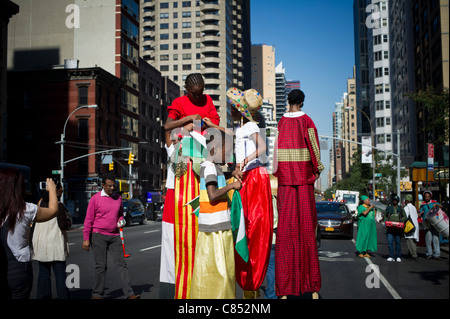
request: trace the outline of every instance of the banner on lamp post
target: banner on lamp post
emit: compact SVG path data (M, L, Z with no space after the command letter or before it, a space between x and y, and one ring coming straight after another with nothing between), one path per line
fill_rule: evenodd
M434 169L434 144L428 144L428 163L427 168L428 166L428 171L433 171Z
M362 152L361 163L365 164L369 164L372 163L373 150L372 147L372 140L370 136L369 137L363 136L361 141L363 145L362 146Z

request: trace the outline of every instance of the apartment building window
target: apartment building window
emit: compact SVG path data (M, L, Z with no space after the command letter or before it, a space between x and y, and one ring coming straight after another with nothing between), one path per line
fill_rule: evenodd
M384 127L384 122L385 124L384 118L377 118L376 121L376 127Z
M184 65L183 66L183 71L188 71L192 70L192 66L190 64L186 64Z
M88 138L88 119L86 118L81 118L83 119L78 119L78 139L81 140L87 140Z
M178 23L174 22L176 23L173 23L173 29L178 29Z
M374 45L382 44L381 43L381 35L378 35L373 38L374 40Z
M168 61L169 59L169 55L168 55L164 54L166 55L161 55L160 57L160 61Z
M167 33L161 33L160 36L160 40L168 40L169 38L169 34Z
M379 84L375 86L375 94L382 94L383 92L383 84Z
M382 51L378 51L374 53L374 57L375 61L379 61L382 60Z
M169 71L169 66L167 65L161 65L160 67L160 71Z
M384 86L385 88L385 92L390 92L390 84L385 84Z
M382 77L382 68L376 68L375 71L375 77Z
M182 17L184 18L191 17L191 12L189 11L184 11L186 12L182 12Z
M78 89L78 104L79 106L84 105L88 105L88 86L79 86Z
M160 13L160 19L168 19L169 17L169 13Z
M182 3L182 7L191 7L191 1L183 1Z
M182 43L183 49L191 49L192 48L192 44L190 43L184 43L183 44Z
M192 37L190 32L184 32L186 33L182 33L182 37L183 39L187 39Z
M389 76L389 68L384 68L384 74L385 76Z
M192 58L192 54L190 53L185 53L182 55L182 59L185 60L191 60Z
M191 22L183 22L182 25L183 28L191 28L192 24Z
M167 23L161 23L160 25L160 29L169 29L169 24Z
M384 144L385 142L385 135L383 134L378 135L376 136L376 140L377 144Z
M169 3L167 2L162 2L164 3L160 3L160 9L168 9L169 7Z
M161 44L160 46L160 50L169 50L169 44Z
M384 108L384 101L377 101L375 102L376 106L376 109L377 111L385 109Z

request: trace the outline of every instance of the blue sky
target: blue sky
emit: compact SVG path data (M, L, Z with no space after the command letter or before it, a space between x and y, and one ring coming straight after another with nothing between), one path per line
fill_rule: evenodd
M252 44L265 44L275 46L275 53L276 63L283 62L288 80L300 80L302 91L306 94L305 105L303 111L313 119L320 135L332 136L332 114L336 102L340 101L347 88L347 79L353 77L353 66L355 62L354 53L353 0L270 0L252 0L251 5L251 38ZM329 168L329 152L322 152L321 156L327 172ZM325 171L321 178L326 179Z

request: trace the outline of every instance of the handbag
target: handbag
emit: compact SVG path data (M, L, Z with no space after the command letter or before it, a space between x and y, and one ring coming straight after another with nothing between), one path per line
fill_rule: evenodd
M408 218L406 222L405 223L404 229L404 233L408 235L409 234L415 231L416 228L410 216L408 216Z
M386 221L385 224L386 228L395 229L404 229L405 223L392 221Z

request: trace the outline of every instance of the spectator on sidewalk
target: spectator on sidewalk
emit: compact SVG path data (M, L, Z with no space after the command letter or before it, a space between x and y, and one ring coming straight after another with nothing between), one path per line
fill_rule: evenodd
M432 199L432 191L426 190L423 194L424 201L421 206L418 212L423 221L422 225L423 225L425 232L426 255L426 259L429 260L432 258L437 260L441 260L440 255L440 250L439 233L430 223L426 218L427 215L435 206L442 208L444 207L436 201ZM432 252L434 248L434 253Z
M103 190L97 193L90 199L85 217L83 235L84 239L82 248L89 252L91 245L93 250L95 265L95 271L94 275L95 279L92 295L92 299L102 299L103 297L107 266L107 256L108 252L112 255L112 259L118 268L118 278L121 283L122 289L127 299L139 299L140 295L135 295L130 285L129 272L122 249L122 244L119 231L119 225L123 224L123 208L121 196L115 192L115 177L109 173L103 177L102 184Z
M408 219L410 217L415 227L415 231L410 234L405 234L406 241L409 252L409 256L418 261L418 257L416 248L416 244L419 240L419 231L418 216L416 208L413 204L413 196L410 194L406 194L405 201L406 205L404 208L404 210Z

